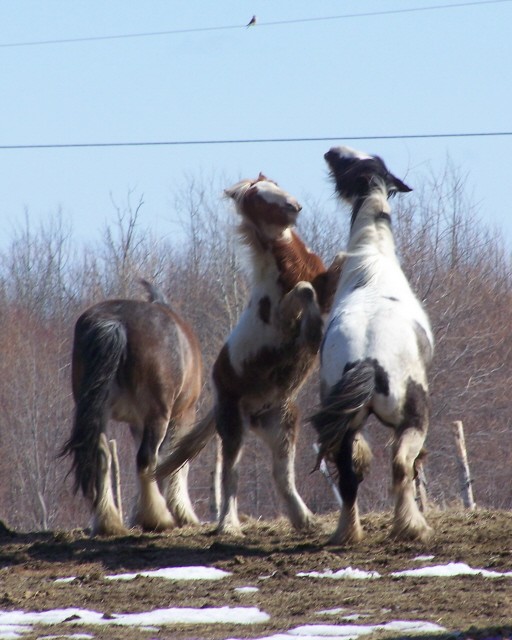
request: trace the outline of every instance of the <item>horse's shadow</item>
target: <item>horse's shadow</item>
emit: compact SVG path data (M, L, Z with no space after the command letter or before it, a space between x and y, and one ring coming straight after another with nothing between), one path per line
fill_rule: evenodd
M263 545L257 545L242 538L227 536L218 537L213 535L213 528L203 527L202 531L194 536L193 541L188 542L185 536L173 536L173 532L153 534L134 531L128 535L105 537L90 537L88 530L77 530L66 532L10 533L0 537L0 563L3 567L20 565L35 561L39 563L54 565L56 570L62 571L62 565L67 565L67 570L73 569L80 573L80 567L87 567L89 572L91 564L98 564L107 572L135 572L167 567L208 566L233 560L234 556L248 558L261 558L268 557L268 549ZM298 554L305 550L304 545L298 545L297 550Z

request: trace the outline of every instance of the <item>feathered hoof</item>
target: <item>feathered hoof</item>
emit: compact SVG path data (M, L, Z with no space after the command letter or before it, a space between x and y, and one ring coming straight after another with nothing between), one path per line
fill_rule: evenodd
M130 530L121 523L103 523L96 523L93 527L91 535L101 537L106 537L125 536L130 534Z
M394 525L391 533L391 537L401 541L416 541L424 543L428 542L432 537L434 532L432 528L428 525L423 518L423 522L416 522L405 525L396 524Z
M349 530L342 530L340 531L336 530L328 539L326 544L329 546L347 546L356 544L362 541L364 537L364 530L360 527L354 527Z
M313 514L310 514L297 521L292 521L292 525L297 532L305 534L310 534L318 532L318 524Z
M161 533L170 531L177 527L173 519L152 523L147 523L149 522L139 524L140 527L146 532Z
M177 526L174 519L170 513L166 514L161 514L158 516L152 517L148 514L142 515L143 514L136 515L133 521L133 526L141 528L143 531L148 532L160 533L172 530Z
M181 527L197 525L201 524L200 520L199 520L195 514L175 514L176 524L177 527Z
M215 530L215 534L221 536L228 536L241 538L244 537L244 534L241 527L231 524L223 523L225 524L219 524Z

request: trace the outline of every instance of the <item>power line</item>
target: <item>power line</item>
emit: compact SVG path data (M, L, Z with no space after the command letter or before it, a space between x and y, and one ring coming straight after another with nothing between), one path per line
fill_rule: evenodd
M0 43L0 48L8 48L51 45L92 42L112 40L155 37L160 36L231 30L245 28L246 25L230 25L179 29L160 31L98 36L90 36L75 38ZM266 22L258 22L258 27L280 26L294 24L371 17L441 10L477 6L506 3L512 0L473 0L475 1L452 3L444 5L423 6L410 8L385 10L359 13L349 13L341 15L294 19Z
M407 134L374 135L348 136L341 135L333 136L309 137L273 138L210 139L192 140L146 141L70 143L26 144L0 145L0 151L17 150L100 148L176 146L244 144L250 144L324 142L341 140L348 141L391 140L425 139L462 138L491 137L503 137L512 136L512 131L495 131L493 132L479 132Z

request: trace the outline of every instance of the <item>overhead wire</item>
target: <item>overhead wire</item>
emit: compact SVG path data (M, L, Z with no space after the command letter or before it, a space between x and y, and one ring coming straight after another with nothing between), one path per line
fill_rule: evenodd
M102 142L51 143L33 144L8 144L0 145L0 150L97 148L171 146L246 144L309 142L340 140L348 141L453 138L490 137L503 137L512 135L512 131L493 131L489 132L459 132L438 133L347 136L335 136L263 138L180 140ZM440 5L414 7L330 16L295 19L269 22L259 22L258 27L287 25L292 24L377 16L439 10L506 3L512 0L474 0ZM58 44L101 41L106 40L149 37L235 29L239 29L242 25L227 25L225 26L193 28L162 31L62 39L18 42L12 43L0 43L0 48Z
M88 36L82 37L0 43L0 48L11 48L93 42L137 38L144 38L217 31L233 30L242 28L247 25L234 24L221 26L198 27L147 32L118 34L99 36ZM438 5L414 7L345 14L329 16L291 19L275 21L258 21L258 28L264 27L281 26L292 24L306 23L370 17L452 9L475 6L481 6L511 2L512 0L473 0L469 1Z
M485 131L480 132L460 132L438 133L374 135L344 135L309 137L249 138L181 140L147 141L93 142L25 144L6 144L0 145L0 151L15 150L59 149L137 147L178 146L210 145L247 144L257 144L309 142L321 142L341 140L348 141L391 140L426 139L459 138L494 137L503 137L512 136L512 131Z

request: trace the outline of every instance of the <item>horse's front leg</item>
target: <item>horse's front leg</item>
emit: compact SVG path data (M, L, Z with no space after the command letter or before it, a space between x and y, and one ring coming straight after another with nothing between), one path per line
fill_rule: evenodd
M221 479L222 494L219 521L216 533L222 534L243 535L238 515L237 498L239 475L239 465L242 453L244 427L243 418L238 398L231 398L219 393L215 412L217 428L221 441L222 462Z
M320 346L322 336L323 324L315 290L309 282L301 281L282 298L279 307L279 319L283 342L288 343L294 341L301 343L311 353L316 354Z
M299 422L298 409L293 403L289 402L285 407L280 407L263 414L258 420L255 430L271 449L273 477L278 491L284 502L288 516L293 526L298 530L309 530L313 528L314 522L314 516L302 499L297 490L295 480L295 458L296 442Z
M175 521L168 508L165 499L161 493L154 474L157 464L157 454L167 432L168 422L166 417L153 417L145 422L137 455L137 468L139 483L139 494L133 518L133 525L137 525L148 531L161 531L175 527ZM131 428L133 434L135 429Z

